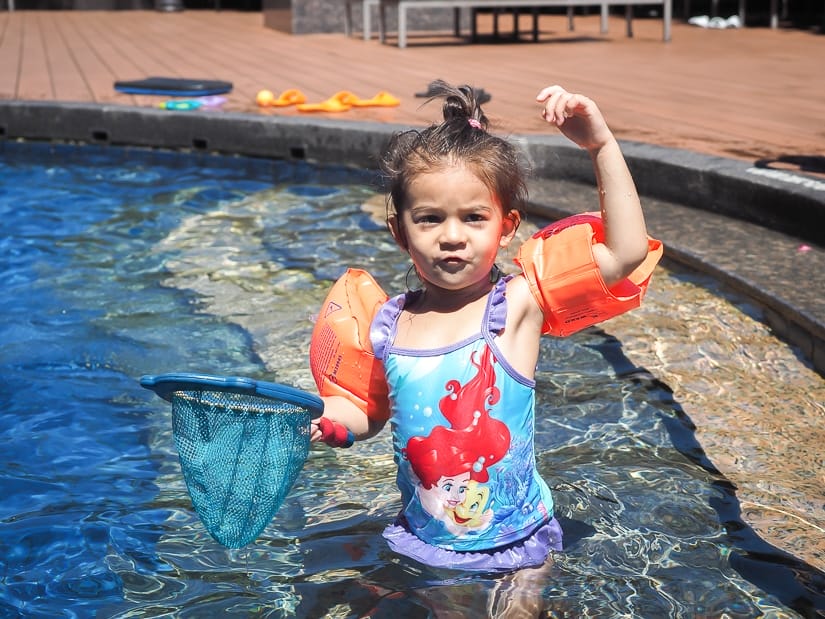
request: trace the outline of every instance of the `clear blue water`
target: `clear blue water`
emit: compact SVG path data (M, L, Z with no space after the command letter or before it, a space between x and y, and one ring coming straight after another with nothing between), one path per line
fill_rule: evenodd
M388 437L381 436L346 451L317 446L274 522L253 546L227 551L209 538L193 513L172 446L170 406L137 384L141 374L194 371L247 376L314 389L306 362L312 319L331 281L350 265L369 268L389 291L402 289L405 263L383 227L360 207L375 196L369 173L304 164L121 149L0 143L0 271L4 288L0 302L0 617L201 617L210 616L311 617L427 617L435 604L467 616L485 616L484 597L500 583L500 578L436 571L403 561L388 551L379 533L398 509ZM628 360L618 339L605 330L593 329L569 339L544 343L539 370L538 459L555 496L567 543L543 589L544 604L554 616L633 617L797 617L823 613L823 574L760 539L741 519L733 486L718 473L696 440L691 423L665 383ZM683 276L663 272L662 285Z

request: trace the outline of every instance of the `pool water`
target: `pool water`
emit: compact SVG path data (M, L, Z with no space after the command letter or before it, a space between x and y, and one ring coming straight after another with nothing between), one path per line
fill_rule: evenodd
M435 602L463 616L483 616L485 595L497 586L497 577L432 570L403 560L388 551L379 533L399 509L389 438L386 433L344 451L317 445L280 512L255 544L234 551L219 546L205 531L192 510L173 447L170 406L138 385L140 375L179 371L242 375L314 390L306 358L313 318L331 283L348 265L369 269L389 292L402 290L406 263L383 226L362 206L377 201L371 173L308 164L125 149L4 143L0 145L0 272L5 286L0 305L0 617L194 617L217 616L304 617L428 617ZM737 333L755 323L745 305L710 292L699 275L661 269L642 311L564 340L544 341L538 374L537 458L553 491L566 542L542 594L551 617L807 617L825 611L825 574L762 538L743 520L734 485L717 470L671 385L685 374L666 362L652 370L630 360L634 350L688 350L685 334L664 318L677 303L680 324L700 324L709 314ZM821 397L821 383L790 351L778 362L807 407ZM733 367L742 347L713 348L714 363ZM730 381L748 384L745 372Z

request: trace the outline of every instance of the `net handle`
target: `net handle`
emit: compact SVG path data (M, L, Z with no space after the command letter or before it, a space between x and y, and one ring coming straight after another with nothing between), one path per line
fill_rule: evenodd
M237 376L223 376L194 373L169 373L157 375L143 375L139 381L142 386L155 392L159 397L171 402L175 393L182 391L214 391L241 394L262 397L303 407L309 411L311 418L316 418L322 415L324 407L323 401L316 395L290 386Z

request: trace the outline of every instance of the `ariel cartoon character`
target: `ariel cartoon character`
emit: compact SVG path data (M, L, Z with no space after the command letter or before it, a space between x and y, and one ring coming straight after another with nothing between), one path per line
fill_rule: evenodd
M436 425L428 436L413 436L408 442L404 453L419 481L416 492L422 507L431 515L441 521L448 530L457 536L486 529L491 523L493 515L489 488L484 485L490 478L489 470L504 457L510 446L510 432L505 423L491 417L489 408L499 401L500 393L495 384L494 357L488 346L481 351L481 361L471 356L471 362L478 370L477 374L463 386L456 380L449 380L445 386L447 393L439 402L439 409L450 426Z

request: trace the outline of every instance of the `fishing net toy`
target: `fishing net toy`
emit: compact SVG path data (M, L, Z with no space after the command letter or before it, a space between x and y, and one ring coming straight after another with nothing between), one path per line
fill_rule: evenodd
M199 374L175 373L143 376L139 383L172 404L173 435L184 479L194 508L205 528L216 541L229 548L240 548L254 541L272 520L297 478L308 456L310 444L310 420L322 415L324 402L317 396L288 386L240 377L228 377Z

